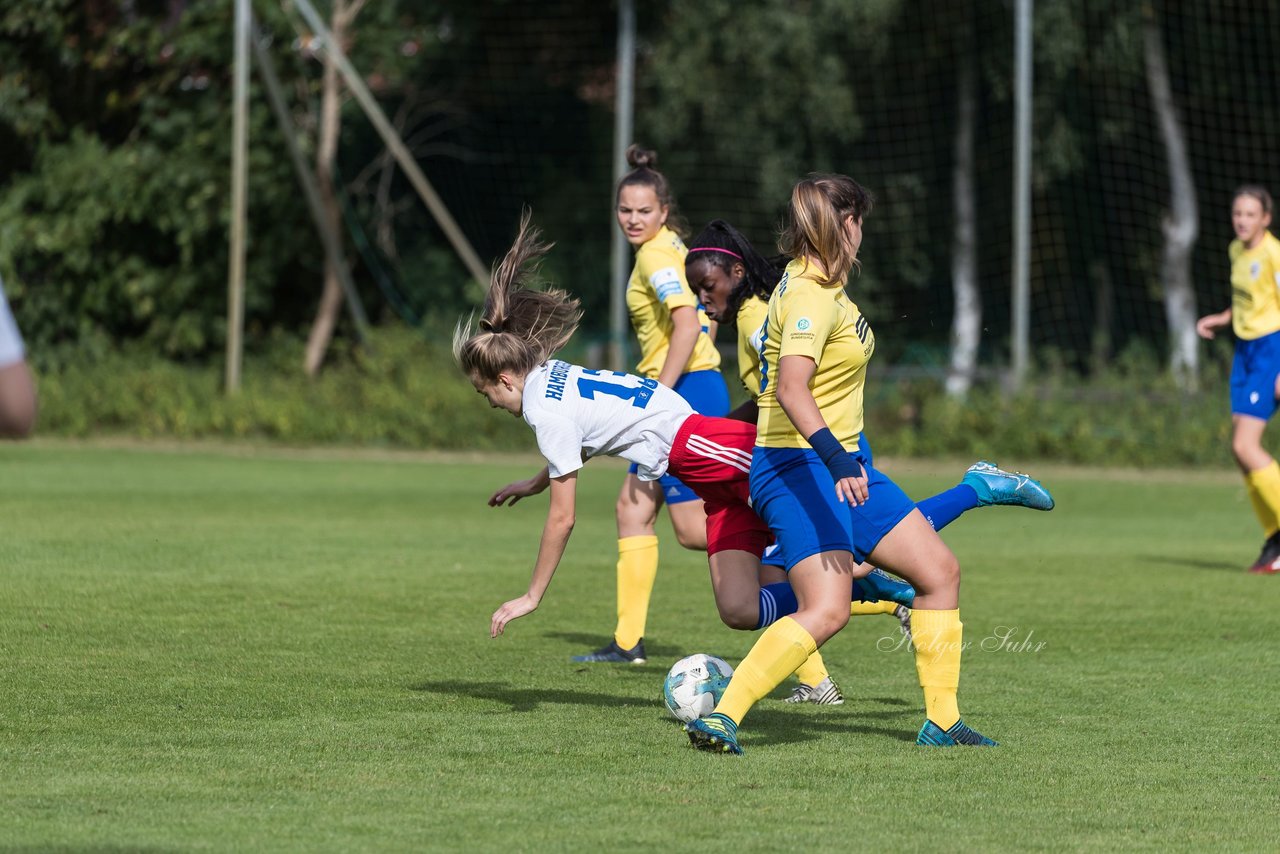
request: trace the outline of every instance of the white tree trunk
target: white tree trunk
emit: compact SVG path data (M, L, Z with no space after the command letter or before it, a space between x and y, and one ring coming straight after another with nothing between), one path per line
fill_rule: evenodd
M1198 236L1198 216L1194 183L1185 139L1172 94L1167 65L1159 27L1153 13L1149 12L1144 16L1144 48L1147 81L1167 157L1171 189L1170 210L1163 220L1164 245L1161 270L1170 347L1169 365L1174 378L1184 390L1194 390L1198 383L1198 348L1195 330L1196 306L1190 271L1191 254Z
M341 84L337 66L326 52L316 163L316 175L325 218L331 233L341 238L340 212L333 183L333 166L340 132ZM315 376L322 364L338 318L343 296L337 272L326 258L322 295L318 309L309 334L304 357L304 368L307 376ZM331 31L333 38L340 46L344 44L347 26L350 20L345 0L334 0L331 21Z
M954 308L951 336L951 359L945 387L949 397L964 397L973 383L981 335L982 308L977 279L976 191L974 176L974 151L976 99L976 74L975 65L971 56L962 60L957 83L958 118L956 127L953 172L953 236L952 269Z

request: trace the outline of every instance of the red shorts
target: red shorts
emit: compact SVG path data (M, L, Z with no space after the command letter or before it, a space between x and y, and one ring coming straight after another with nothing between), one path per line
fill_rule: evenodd
M726 550L743 550L761 556L771 537L769 529L750 507L748 478L756 435L755 425L740 421L694 414L685 421L678 432L670 454L668 471L691 489L704 501L707 518L706 529L709 555Z

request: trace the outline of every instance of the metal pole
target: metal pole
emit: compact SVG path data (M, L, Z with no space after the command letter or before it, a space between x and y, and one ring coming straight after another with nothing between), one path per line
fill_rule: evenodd
M617 79L615 114L614 163L614 186L626 172L625 154L633 133L635 44L635 17L634 0L618 0ZM620 229L614 222L611 252L610 350L609 358L611 369L619 371L626 370L629 326L625 297L632 259L631 249Z
M401 167L473 277L486 286L490 279L488 270L479 258L456 222L417 164L358 73L338 45L309 0L293 0L297 8L320 39L322 48L329 53L348 87L396 160Z
M245 235L247 212L247 155L248 127L247 118L248 96L250 0L235 1L232 184L231 193L226 370L226 392L231 395L240 389L243 342L245 267Z
M338 277L361 344L368 347L368 320L353 282L336 234L332 232L325 216L315 177L307 164L294 136L295 131L270 54L262 42L262 35L255 22L252 27L253 32L252 45L258 71L267 91L268 99L284 139L299 183L302 189L325 251L326 257Z
M1015 163L1013 213L1013 254L1011 320L1012 384L1015 390L1020 389L1025 381L1029 360L1029 324L1030 302L1029 265L1031 206L1031 143L1032 93L1032 26L1033 0L1017 0L1015 14Z

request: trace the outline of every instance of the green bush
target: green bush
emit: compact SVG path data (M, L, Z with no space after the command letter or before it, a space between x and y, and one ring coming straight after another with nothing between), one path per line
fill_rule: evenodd
M1206 368L1199 390L1190 394L1179 390L1153 355L1136 349L1085 381L1072 371L1055 368L1042 369L1018 394L1007 394L995 385L977 385L963 402L947 398L938 382L870 383L879 395L867 400L868 427L878 453L911 456L958 456L1055 460L1087 464L1149 467L1159 465L1230 465L1230 420L1226 371L1215 364Z
M302 444L349 443L418 448L534 449L532 434L524 423L488 406L457 369L441 335L429 340L407 329L385 330L377 334L372 352L337 350L318 379L308 381L302 374L302 344L289 339L277 339L266 352L246 359L241 393L229 398L222 393L223 377L221 367L181 365L141 353L113 353L96 360L70 364L40 377L40 433L63 436L124 435L141 437L260 439Z
M51 370L40 377L41 434L65 436L123 435L139 437L256 439L298 444L360 444L410 448L535 450L531 431L519 420L487 406L457 370L448 349L449 331L443 326L425 335L402 328L380 329L371 352L337 347L319 378L311 382L301 375L302 344L281 336L245 363L243 392L231 399L222 394L222 367L178 364L140 352L113 352ZM878 454L921 457L951 456L1054 460L1101 465L1230 465L1226 372L1207 368L1204 388L1191 396L1177 391L1151 355L1133 353L1087 382L1065 369L1042 369L1021 394L1008 396L995 386L978 386L962 402L946 398L936 380L893 381L874 375L868 385L867 428Z

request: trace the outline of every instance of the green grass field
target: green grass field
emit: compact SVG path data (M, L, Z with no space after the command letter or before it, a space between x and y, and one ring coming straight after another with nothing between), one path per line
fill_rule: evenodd
M660 704L661 676L679 655L705 650L738 662L754 638L719 626L702 555L679 551L663 522L663 561L649 622L647 667L573 666L568 657L604 641L614 622L612 502L622 471L610 462L593 463L584 474L578 528L542 609L489 640L489 613L525 589L545 504L536 498L507 510L484 506L491 488L535 470L531 458L489 462L211 448L183 451L42 444L0 447L0 848L79 850L566 850L763 851L791 849L1046 850L1275 850L1280 838L1280 580L1243 574L1261 539L1237 480L1229 473L1046 472L1060 506L1051 514L1001 508L973 512L944 532L965 567L962 606L968 641L960 700L967 721L1003 743L995 750L927 750L912 745L923 711L910 653L876 649L897 627L890 617L859 617L823 651L849 699L843 707L793 707L770 697L745 720L741 759L694 752ZM957 464L885 465L919 497L955 482Z

